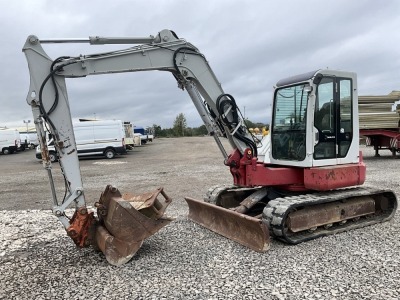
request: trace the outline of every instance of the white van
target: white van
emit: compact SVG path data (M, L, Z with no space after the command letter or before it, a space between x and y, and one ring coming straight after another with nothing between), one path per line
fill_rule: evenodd
M77 148L78 156L82 157L83 156L102 155L110 159L114 158L116 154L125 154L126 150L124 138L125 134L122 120L100 120L98 121L87 121L77 122L73 124L74 132ZM48 143L49 156L52 162L56 161L58 159L53 140L51 138ZM40 147L37 147L36 154L37 159L41 159L41 154Z
M0 129L0 149L1 153L6 154L11 154L15 152L20 148L21 144L20 135L18 131L19 130L11 129Z

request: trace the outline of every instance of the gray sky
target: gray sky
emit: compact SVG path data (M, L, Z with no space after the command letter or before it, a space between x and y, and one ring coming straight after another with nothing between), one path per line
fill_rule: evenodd
M326 68L353 71L358 74L359 95L384 95L400 88L400 1L394 0L379 1L373 0L358 1L338 0L333 1L279 0L270 1L204 0L88 1L0 0L0 33L2 38L0 67L0 126L24 126L23 120L32 119L31 111L25 100L29 85L29 75L26 61L21 49L28 35L33 34L41 38L86 38L90 36L143 36L156 35L161 29L171 29L180 37L194 44L206 57L219 80L225 92L234 96L239 107L252 122L266 122L269 118L273 86L279 79L317 69ZM73 118L88 117L120 119L144 126L156 124L164 128L171 127L178 113L184 113L190 127L200 126L202 122L187 93L179 89L172 75L164 72L141 72L96 76L67 80L69 99ZM53 45L45 44L44 49L53 58L65 55L73 56L108 51L110 47L77 44L71 45ZM128 47L121 45L111 49L122 49Z

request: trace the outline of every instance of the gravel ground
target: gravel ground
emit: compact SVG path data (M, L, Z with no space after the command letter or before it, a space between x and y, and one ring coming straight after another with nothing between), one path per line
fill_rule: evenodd
M144 192L163 186L173 201L167 212L175 221L144 242L143 246L129 263L119 267L109 266L102 253L89 249L78 250L67 236L61 225L47 208L51 205L50 192L44 171L32 151L0 157L0 199L3 209L0 214L0 299L211 299L400 299L400 223L398 214L389 222L292 246L273 240L269 251L262 254L254 252L198 226L187 219L187 207L183 198L189 196L201 199L208 187L217 184L227 184L231 182L230 176L212 139L208 137L197 138L157 139L153 143L133 150L127 155L111 161L103 159L81 159L81 168L88 205L92 205L106 184L114 184L123 192ZM381 158L375 158L371 149L362 147L368 169L366 185L393 189L399 195L398 173L400 160L383 151ZM58 192L62 194L61 175L55 174Z

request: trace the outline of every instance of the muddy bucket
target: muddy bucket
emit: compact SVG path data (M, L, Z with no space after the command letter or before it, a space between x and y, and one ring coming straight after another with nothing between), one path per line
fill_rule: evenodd
M95 244L104 254L108 262L113 265L119 266L129 261L135 254L142 245L144 240L158 231L163 227L170 223L173 219L164 216L164 213L171 200L165 193L161 187L154 192L142 194L141 195L127 194L122 195L117 188L108 185L96 204L99 221L95 234ZM159 194L165 199L161 202L158 198Z

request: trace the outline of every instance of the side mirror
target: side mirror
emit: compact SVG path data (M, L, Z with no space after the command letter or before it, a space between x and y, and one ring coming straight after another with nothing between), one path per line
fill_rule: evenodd
M303 89L303 91L309 93L313 90L312 86L309 85L305 85Z

